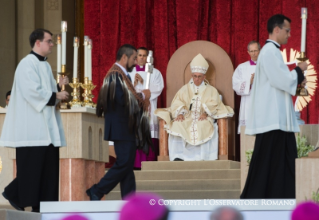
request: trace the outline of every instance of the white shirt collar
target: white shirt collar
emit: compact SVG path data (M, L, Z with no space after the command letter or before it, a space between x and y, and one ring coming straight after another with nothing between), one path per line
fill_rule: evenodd
M116 62L115 64L119 66L126 75L128 75L128 73L126 69L118 63Z
M276 44L276 45L280 47L281 45L275 41L270 39L268 39L266 40L274 43Z

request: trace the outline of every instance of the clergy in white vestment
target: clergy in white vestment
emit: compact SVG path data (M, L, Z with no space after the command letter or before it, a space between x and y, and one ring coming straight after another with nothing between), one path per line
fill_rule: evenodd
M240 197L245 199L256 198L295 198L295 160L297 157L297 150L295 137L295 133L299 131L299 126L296 119L292 98L296 93L297 85L304 87L306 82L303 73L307 68L307 62L301 62L294 70L290 71L284 61L279 49L281 44L286 44L290 35L290 19L283 15L279 14L273 16L268 20L267 27L269 38L262 49L258 58L253 85L252 85L249 118L246 128L245 133L249 135L256 135L255 145L244 189Z
M67 99L69 94L65 91L59 91L62 85L68 83L63 78L57 86L50 66L45 57L50 54L53 46L52 34L49 30L37 29L31 33L29 39L32 50L31 53L21 60L17 67L11 92L10 105L9 103L4 123L0 140L0 146L16 148L16 162L17 176L4 190L3 195L15 209L22 210L26 207L32 207L32 212L39 212L40 201L58 201L59 179L59 147L66 146L66 142L60 114L56 107L60 100Z
M155 152L150 147L148 156L141 150L137 150L135 160L134 167L140 169L142 161L156 161L159 153L159 131L158 118L154 114L154 112L157 108L157 100L161 93L164 87L164 81L161 72L157 69L153 67L153 73L150 74L149 85L149 89L151 93L150 100L150 107L149 111L150 115L150 129L152 140L154 146ZM133 83L136 91L140 92L146 89L147 72L145 72L145 65L147 61L148 49L144 47L140 47L137 51L137 65L135 66L130 74Z
M240 133L240 127L246 125L246 121L247 121L249 117L248 112L250 99L250 95L251 87L253 82L254 76L257 60L260 50L260 44L256 41L250 41L247 47L247 51L250 56L250 60L240 64L238 66L234 72L232 79L232 82L233 88L237 95L241 96L239 115L238 132L239 135Z
M230 117L232 117L234 113L230 107L223 104L220 98L218 91L205 80L205 75L209 65L205 58L199 53L191 62L190 66L192 74L192 79L178 91L173 100L170 108L164 109L159 109L155 111L156 115L165 120L166 124L165 128L169 134L169 139L168 143L169 151L169 157L171 161L190 161L213 160L218 159L218 127L215 119Z

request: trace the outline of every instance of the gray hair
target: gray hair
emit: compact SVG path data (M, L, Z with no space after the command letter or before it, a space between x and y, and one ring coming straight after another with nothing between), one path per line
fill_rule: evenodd
M248 43L247 50L248 52L249 50L249 46L253 44L257 44L258 46L258 50L262 49L261 48L260 44L258 43L260 42L255 41L251 41Z
M237 209L230 207L220 207L216 209L215 209L211 215L210 218L210 220L223 220L224 218L224 213L233 213L233 217L232 220L244 220L243 216Z

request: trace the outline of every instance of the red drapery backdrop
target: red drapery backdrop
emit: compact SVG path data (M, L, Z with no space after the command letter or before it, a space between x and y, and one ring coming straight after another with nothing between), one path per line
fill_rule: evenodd
M92 66L93 82L97 87L93 92L96 99L105 74L115 61L117 49L126 42L137 47L144 46L154 51L155 67L161 71L165 81L172 79L166 79L166 70L169 59L176 50L186 43L196 40L205 40L210 41L222 47L229 54L235 69L239 64L248 60L247 45L251 40L258 40L262 47L268 37L266 26L268 18L275 14L281 13L291 18L291 37L283 48L300 50L301 32L301 7L308 7L307 34L307 45L306 49L307 55L319 75L319 54L317 50L319 31L318 27L319 21L319 0L275 0L269 1L261 0L143 0L85 0L84 15L85 32L93 41L93 62ZM302 119L311 124L318 123L318 111L319 89L317 89L311 101L301 114ZM158 107L166 107L166 88L158 100ZM240 98L236 96L235 109L238 113Z

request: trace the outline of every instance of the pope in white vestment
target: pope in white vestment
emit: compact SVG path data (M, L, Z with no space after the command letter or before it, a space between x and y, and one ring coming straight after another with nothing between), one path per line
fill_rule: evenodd
M223 104L217 90L205 81L205 74L209 66L207 62L203 56L200 54L194 58L190 64L193 78L177 92L173 100L170 108L156 110L155 114L166 121L166 129L169 134L169 141L168 145L169 149L169 156L171 161L183 160L188 161L213 160L218 159L218 127L215 119L230 117L234 116L233 109Z
M249 118L248 111L250 107L250 95L251 87L253 82L256 65L258 56L259 55L260 47L259 43L255 41L251 41L248 45L247 50L248 48L248 54L249 54L251 58L250 60L238 65L238 66L234 72L232 79L232 82L233 88L237 95L241 96L239 115L238 132L239 135L240 133L240 127L242 126L246 126L246 123Z

